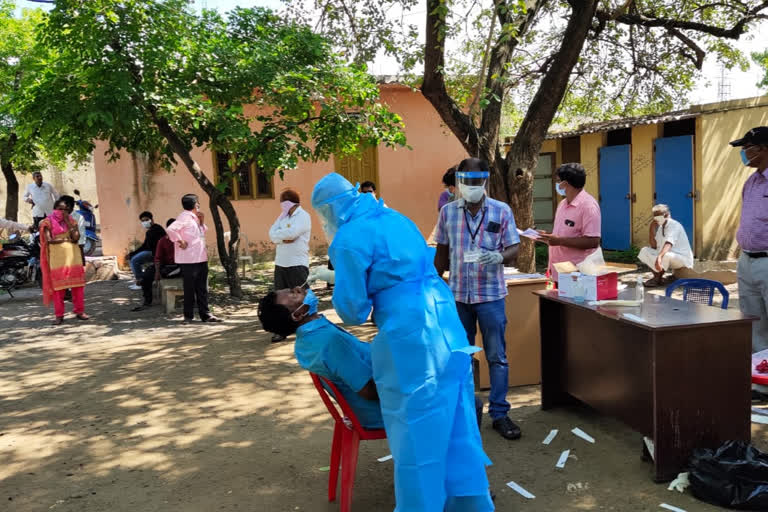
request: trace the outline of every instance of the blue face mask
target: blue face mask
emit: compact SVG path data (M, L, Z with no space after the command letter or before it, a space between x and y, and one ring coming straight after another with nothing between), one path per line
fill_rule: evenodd
M564 188L562 187L562 183L556 183L555 189L556 187L556 192L561 196L566 196L566 192Z
M749 166L751 163L751 159L747 157L746 151L747 150L743 149L740 151L741 159L744 165Z
M315 315L318 311L318 304L319 300L311 289L307 289L305 297L301 306L294 311L294 314L306 304L309 308L307 314L307 316Z

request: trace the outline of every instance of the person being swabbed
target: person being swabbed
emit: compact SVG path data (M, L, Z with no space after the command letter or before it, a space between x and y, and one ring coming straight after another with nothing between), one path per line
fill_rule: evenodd
M373 310L379 331L371 345L373 376L378 394L388 441L394 461L396 512L484 512L494 510L485 468L492 463L483 450L476 418L471 354L480 349L470 346L448 285L437 275L434 265L434 249L429 248L415 224L370 194L363 194L340 174L330 173L317 182L312 195L312 205L321 220L329 245L329 257L335 267L334 308L345 323L358 326L366 321ZM310 274L310 280L327 277L329 270L320 268Z

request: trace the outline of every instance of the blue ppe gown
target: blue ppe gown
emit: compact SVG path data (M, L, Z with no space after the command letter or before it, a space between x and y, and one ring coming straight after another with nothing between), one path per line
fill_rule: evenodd
M476 418L470 354L478 349L470 346L456 310L455 302L448 286L437 274L434 267L434 254L413 222L379 202L370 194L360 194L340 175L332 173L320 180L313 191L312 205L323 218L326 233L334 234L328 253L336 272L333 305L345 323L356 325L364 323L373 309L379 332L372 344L373 375L379 395L384 423L395 467L396 512L485 512L493 510L485 467L491 463L483 450Z

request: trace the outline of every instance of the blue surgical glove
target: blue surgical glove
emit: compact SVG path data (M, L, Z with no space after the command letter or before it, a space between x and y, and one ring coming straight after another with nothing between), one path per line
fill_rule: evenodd
M500 252L496 251L485 251L479 256L478 263L484 265L499 264L503 262L503 256Z

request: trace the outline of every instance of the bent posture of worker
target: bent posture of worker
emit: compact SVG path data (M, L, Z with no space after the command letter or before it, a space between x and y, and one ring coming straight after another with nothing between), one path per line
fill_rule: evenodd
M340 174L332 173L319 180L313 191L312 205L323 222L323 228L330 243L329 256L335 267L334 307L345 323L359 325L368 320L372 307L379 331L372 344L373 375L380 400L385 427L395 466L396 512L490 511L494 509L490 496L485 468L490 462L483 450L476 419L470 354L478 349L470 346L458 316L452 294L446 283L438 277L433 264L434 254L413 222L368 194L362 194Z

